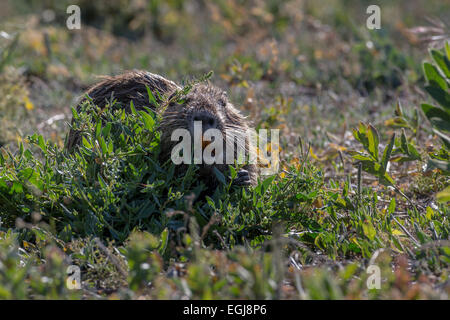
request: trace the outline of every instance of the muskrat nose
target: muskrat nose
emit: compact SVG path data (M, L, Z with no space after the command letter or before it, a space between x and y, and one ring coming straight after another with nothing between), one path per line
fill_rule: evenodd
M202 125L203 132L209 129L213 128L217 128L217 124L216 120L214 116L206 112L202 112L194 114L193 121L199 121L203 124Z

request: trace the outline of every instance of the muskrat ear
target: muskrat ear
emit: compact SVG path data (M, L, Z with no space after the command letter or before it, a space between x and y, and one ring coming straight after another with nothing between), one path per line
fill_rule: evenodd
M226 105L228 100L228 96L227 92L223 91L221 96L218 101L220 105L222 105L224 108Z
M219 98L218 103L223 107L227 106L226 105L226 100L222 98Z

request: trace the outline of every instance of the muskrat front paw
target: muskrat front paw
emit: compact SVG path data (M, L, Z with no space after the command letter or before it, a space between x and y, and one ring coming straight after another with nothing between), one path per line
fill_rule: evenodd
M251 185L251 181L249 173L247 170L242 169L238 171L236 179L233 181L233 185L240 186L246 186Z

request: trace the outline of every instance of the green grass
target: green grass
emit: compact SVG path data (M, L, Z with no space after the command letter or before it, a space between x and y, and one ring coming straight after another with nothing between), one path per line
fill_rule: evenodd
M433 161L449 161L445 139L433 129L444 130L443 122L420 108L421 104L435 105L433 92L428 95L426 85L447 89L449 84L437 77L432 67L421 68L424 58L436 67L436 62L405 30L423 23L424 12L435 16L450 9L439 1L415 2L417 10L402 10L402 3L383 4L383 29L379 32L365 30L364 5L350 1L331 1L327 7L308 1L303 5L291 0L281 5L267 1L255 7L236 1L217 1L198 11L176 1L154 1L144 8L130 6L114 14L124 4L115 0L103 11L104 21L97 15L88 16L80 32L68 32L64 26L64 3L47 7L55 11L55 20L48 22L37 19L44 8L37 1L27 8L21 1L8 4L3 12L11 12L0 24L0 30L21 35L1 40L0 117L0 299L138 299L449 299L450 211L444 190L449 184L448 172ZM123 114L110 104L99 119L99 109L87 101L78 113L70 108L96 74L110 74L132 68L142 68L188 84L190 79L215 71L209 81L229 91L230 97L258 128L280 128L281 170L277 175L261 177L257 187L237 188L225 179L213 194L203 195L204 186L195 179L196 167L190 167L186 175L178 175L172 162L159 163L159 116L149 110ZM82 131L82 146L72 154L62 147L73 116L72 126ZM67 268L72 264L81 268L81 290L67 288ZM381 269L381 289L368 289L368 267L375 264ZM100 12L94 3L81 1L82 10ZM66 116L64 121L47 122L54 115ZM156 17L154 25L143 18ZM388 17L395 16L401 23L394 23Z

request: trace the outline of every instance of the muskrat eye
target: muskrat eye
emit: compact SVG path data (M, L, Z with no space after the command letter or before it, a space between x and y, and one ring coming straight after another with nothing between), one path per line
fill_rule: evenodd
M226 105L226 101L223 99L219 99L218 102L222 107L225 107Z

